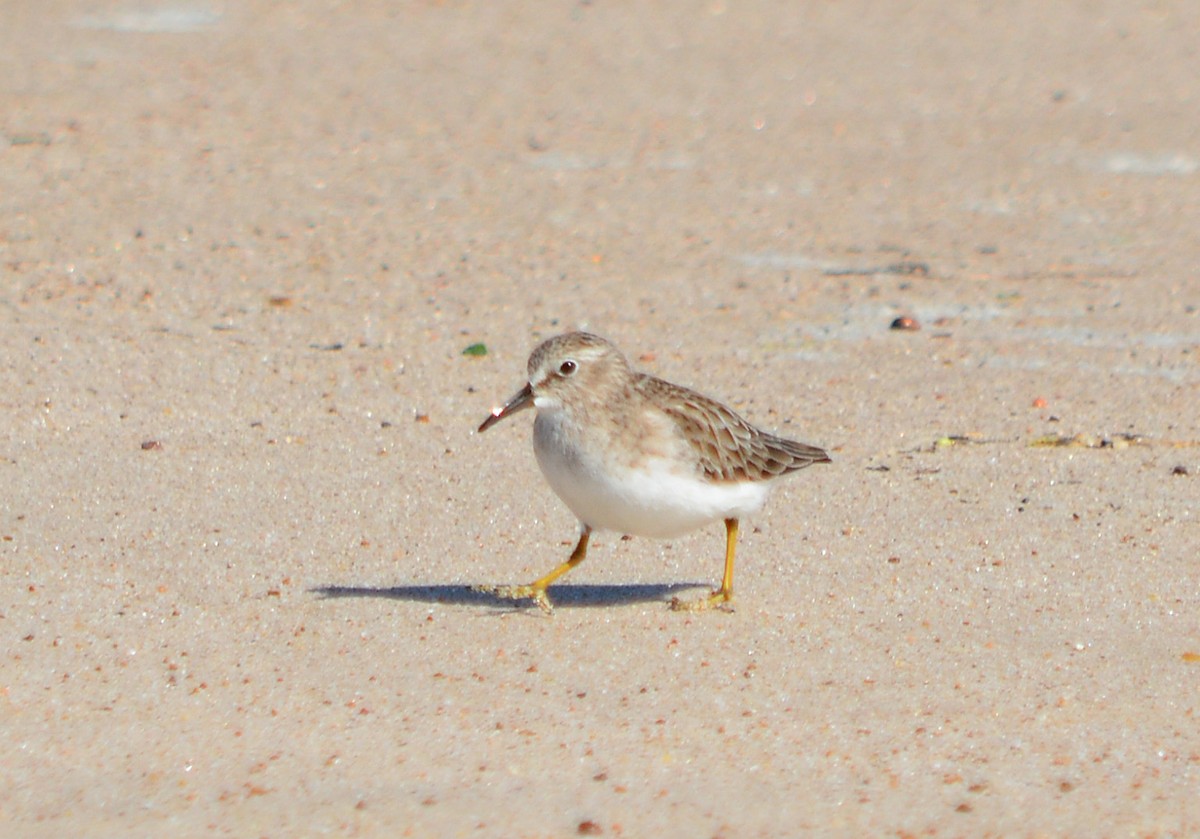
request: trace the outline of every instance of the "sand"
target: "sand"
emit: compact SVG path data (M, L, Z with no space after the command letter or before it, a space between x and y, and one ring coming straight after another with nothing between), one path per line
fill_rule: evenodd
M3 328L0 531L0 833L6 836L1186 836L1200 834L1200 265L1199 13L1187 4L723 3L608 4L62 2L8 4L0 30L0 324ZM686 615L665 606L719 581L721 525L666 543L597 533L589 560L556 587L553 616L469 591L470 584L530 581L569 553L576 523L538 475L526 413L478 436L486 412L522 384L527 353L541 338L579 326L610 336L641 367L722 398L757 424L829 449L834 462L793 475L742 530L735 612Z

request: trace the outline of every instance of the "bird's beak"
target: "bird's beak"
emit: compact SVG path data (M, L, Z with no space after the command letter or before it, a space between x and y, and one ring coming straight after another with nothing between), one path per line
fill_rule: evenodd
M494 408L488 418L478 427L478 432L483 432L502 419L510 415L532 406L534 398L531 384L527 384L502 407Z

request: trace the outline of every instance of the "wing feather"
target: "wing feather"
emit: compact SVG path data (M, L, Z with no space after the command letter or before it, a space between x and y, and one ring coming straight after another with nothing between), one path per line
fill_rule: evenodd
M639 374L635 387L674 420L681 438L694 449L704 475L714 482L755 481L767 480L820 462L829 462L829 456L820 448L776 436L757 428L720 403L695 391L646 374Z

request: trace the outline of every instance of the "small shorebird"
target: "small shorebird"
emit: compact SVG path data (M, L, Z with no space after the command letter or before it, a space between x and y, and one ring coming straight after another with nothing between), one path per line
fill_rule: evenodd
M597 528L655 538L670 538L722 519L726 528L725 568L721 586L700 601L672 601L672 609L697 610L730 604L739 518L760 509L777 477L830 459L823 449L775 436L750 424L725 405L688 388L633 370L619 350L606 339L582 331L551 337L535 349L528 361L528 383L478 427L481 433L504 418L532 406L537 408L532 438L537 461L550 486L580 520L581 535L569 559L529 585L475 587L503 598L532 600L547 612L552 608L545 589L585 559L590 533Z

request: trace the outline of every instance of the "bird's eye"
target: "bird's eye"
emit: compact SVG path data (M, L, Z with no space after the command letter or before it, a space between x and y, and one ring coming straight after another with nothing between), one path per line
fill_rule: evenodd
M578 365L576 361L569 359L562 362L559 367L559 373L564 377L573 375L578 370Z

